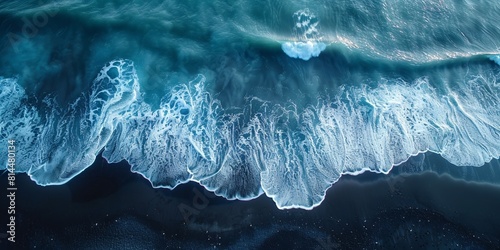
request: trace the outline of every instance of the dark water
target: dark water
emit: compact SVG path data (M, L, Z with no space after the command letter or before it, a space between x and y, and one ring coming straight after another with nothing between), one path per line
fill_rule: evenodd
M125 164L108 164L100 158L90 168L66 184L58 186L42 187L35 184L24 174L18 176L18 205L17 249L164 249L168 248L203 249L217 248L230 249L370 249L407 248L446 249L451 248L494 249L500 244L499 187L495 185L462 180L428 171L416 174L382 174L366 173L355 177L347 176L340 179L329 191L322 205L310 211L298 209L278 210L272 200L263 196L247 202L230 201L206 192L202 187L194 183L184 184L173 190L155 189L140 175L130 173ZM420 156L397 168L402 172L409 171L415 163L421 161ZM494 168L498 169L499 161L494 161L482 169ZM436 155L427 155L427 160L438 162L440 157ZM2 238L2 245L11 247L6 240ZM440 168L457 167L444 164Z
M154 248L176 247L279 248L339 247L344 248L493 248L498 245L497 193L500 177L500 45L500 6L497 1L435 0L406 1L384 0L363 1L187 0L116 0L110 1L36 0L30 1L0 1L0 146L1 169L17 173L19 192L18 238L26 239L17 246L52 248ZM220 197L209 198L199 195L205 188Z

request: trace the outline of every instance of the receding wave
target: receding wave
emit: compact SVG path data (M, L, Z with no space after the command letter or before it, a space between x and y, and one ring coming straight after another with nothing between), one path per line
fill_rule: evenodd
M327 189L344 174L356 174L364 171L387 172L394 166L421 152L428 151L436 152L455 165L480 166L492 159L500 156L500 73L497 65L476 66L467 74L454 79L444 88L436 88L428 77L421 77L409 82L399 79L383 79L374 84L366 85L342 86L339 91L319 98L317 104L298 105L292 101L280 103L249 96L241 108L224 108L216 96L206 89L207 82L201 74L190 83L176 85L162 100L158 108L153 108L145 102L134 64L131 60L114 60L104 66L94 81L90 94L81 96L67 108L60 107L53 98L47 97L40 102L26 94L15 78L0 78L1 143L6 144L8 139L16 139L18 146L17 171L28 173L39 185L63 184L90 166L100 152L110 162L127 161L134 172L140 173L155 186L173 188L180 183L195 181L227 199L252 199L264 193L273 199L279 208L311 208L321 203ZM0 155L2 166L7 162L6 155Z

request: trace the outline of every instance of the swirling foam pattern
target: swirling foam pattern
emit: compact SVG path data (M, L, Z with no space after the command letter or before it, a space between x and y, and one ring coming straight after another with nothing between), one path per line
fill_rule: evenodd
M324 97L315 105L299 108L293 103L275 104L250 97L244 108L233 110L224 109L218 100L205 90L205 78L201 75L190 83L178 85L163 99L157 110L144 102L133 62L126 60L115 60L104 66L93 83L91 94L82 96L67 109L59 108L50 97L43 100L43 105L37 105L12 78L0 78L1 144L6 145L8 139L16 139L18 147L17 172L27 172L40 185L58 184L66 182L92 164L99 152L110 162L125 160L132 166L132 170L141 174L156 186L172 188L183 182L196 181L228 199L252 199L264 193L275 201L279 208L299 207L309 209L321 203L327 190L343 174L356 174L367 170L386 173L395 165L420 152L432 151L440 154L453 164L479 166L500 155L500 87L498 67L469 75L444 90L435 89L425 76L409 83L402 80L382 80L372 87L365 85L344 87L332 97ZM1 154L0 161L5 167L6 155Z

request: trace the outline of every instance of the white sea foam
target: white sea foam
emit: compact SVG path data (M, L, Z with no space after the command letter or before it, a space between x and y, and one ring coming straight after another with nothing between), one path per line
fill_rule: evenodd
M312 57L318 57L322 51L326 48L326 44L319 42L307 41L305 42L286 42L282 44L282 50L290 57L295 58L299 58L304 60L308 60Z
M293 17L295 21L294 32L296 41L288 41L282 42L282 49L289 57L293 58L297 58L308 61L312 57L318 57L322 51L326 49L326 44L320 41L321 37L317 28L319 21L314 14L313 14L307 9L303 10L300 10L294 13Z
M411 83L395 80L381 81L376 88L363 87L345 87L329 99L320 99L317 105L299 108L294 103L276 104L250 99L253 107L260 106L259 112L253 113L243 108L239 114L229 113L205 89L205 78L201 76L187 84L180 84L164 97L159 109L153 109L142 100L133 63L127 60L116 60L106 65L95 79L90 96L83 96L67 110L61 110L49 99L45 99L45 107L33 106L26 103L27 96L14 79L0 78L0 112L3 118L0 122L1 135L0 142L6 144L5 140L14 138L19 142L17 171L26 172L38 183L44 185L64 183L92 164L97 154L104 149L103 156L110 162L128 161L133 171L141 174L155 185L172 188L182 182L195 181L229 199L252 199L264 193L273 199L279 208L301 208L310 209L320 204L327 189L344 174L369 171L386 173L394 166L421 152L430 151L438 153L453 164L479 166L500 155L500 91L496 73L490 72L470 76L455 84L453 89L444 94L431 87L428 78L420 78ZM0 162L7 163L6 155L0 155Z

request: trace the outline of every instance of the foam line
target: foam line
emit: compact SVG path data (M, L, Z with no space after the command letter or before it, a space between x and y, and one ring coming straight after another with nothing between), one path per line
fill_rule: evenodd
M356 174L366 171L387 173L396 165L406 161L410 156L427 151L436 152L455 165L466 166L479 166L500 156L500 88L498 71L486 70L464 78L444 93L433 88L426 76L409 83L396 79L382 80L376 87L360 86L345 87L330 97L319 98L318 104L300 107L291 102L285 104L265 102L257 98L248 99L255 111L247 110L250 105L246 105L238 112L228 112L205 89L205 78L201 75L189 83L176 85L162 101L157 110L144 102L133 62L126 60L116 60L105 65L94 81L91 93L83 96L67 109L59 108L52 99L45 99L42 105L33 106L27 102L28 97L16 79L0 78L0 113L4 119L0 123L0 143L6 144L6 140L15 139L18 144L18 172L26 172L40 185L63 184L92 164L99 152L110 162L127 161L134 172L140 173L156 187L173 188L181 183L196 181L215 193L228 199L248 200L265 194L273 199L280 209L297 208L311 209L321 203L327 189L344 174ZM6 166L6 155L1 154L0 161Z

